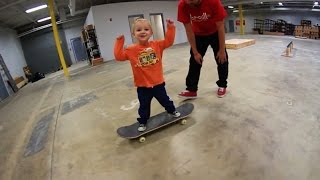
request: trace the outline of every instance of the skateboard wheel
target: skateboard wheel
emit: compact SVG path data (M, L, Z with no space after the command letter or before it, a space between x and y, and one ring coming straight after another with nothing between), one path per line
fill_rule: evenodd
M144 137L140 137L139 140L140 144L141 143L145 142L146 138Z
M184 125L188 122L186 121L188 120L184 119L182 121L181 119L181 124Z

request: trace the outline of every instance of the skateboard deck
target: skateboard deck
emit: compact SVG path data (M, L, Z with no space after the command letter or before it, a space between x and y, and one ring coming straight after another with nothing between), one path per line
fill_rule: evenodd
M124 126L117 129L118 136L129 139L134 139L142 136L148 133L165 126L183 119L192 113L194 106L192 103L186 103L176 108L177 111L181 113L180 117L176 118L166 112L163 112L149 118L146 126L146 130L142 132L138 132L139 123L137 122L133 124L128 126ZM140 139L140 142L145 141L142 139ZM184 120L183 125L187 122Z
M198 96L194 97L186 97L178 95L179 98L186 100L190 100L200 98Z

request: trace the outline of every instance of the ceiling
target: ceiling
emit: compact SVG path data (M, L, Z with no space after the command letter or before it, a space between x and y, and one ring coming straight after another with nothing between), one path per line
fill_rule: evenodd
M307 11L316 12L320 13L320 6L316 6L314 6L314 3L317 2L320 4L320 0L276 0L227 0L222 0L222 1L225 6L232 5L237 5L233 8L238 9L237 6L240 2L243 4L243 9L246 11L252 10L253 11L271 10L286 11ZM280 1L284 5L282 6L278 5Z
M51 22L49 21L42 22L40 23L36 21L49 15L48 7L47 8L27 14L24 10L43 4L47 4L47 0L0 0L0 26L5 27L16 30L18 34L26 32L35 28L39 28ZM112 3L135 1L152 1L150 0L54 0L55 5L54 9L58 23L68 22L77 19L86 17L90 7L97 5ZM267 10L274 9L292 11L298 10L309 11L316 11L320 13L320 7L313 7L315 0L288 0L280 1L284 4L281 8L278 4L279 1L273 0L264 0L261 5L261 0L221 0L226 7L230 5L235 7L228 12L233 12L233 10L236 10L239 3L243 4L243 10ZM176 0L166 0L169 1L178 1Z

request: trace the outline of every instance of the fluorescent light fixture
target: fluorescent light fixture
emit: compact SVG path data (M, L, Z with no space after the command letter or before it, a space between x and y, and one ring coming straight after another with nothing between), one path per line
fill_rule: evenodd
M48 17L41 19L36 22L42 22L48 20L52 19L50 18L52 17Z
M278 7L280 8L275 8L272 10L290 10L290 8L282 8Z
M283 6L282 2L277 3L281 6Z
M235 7L231 6L228 6L229 9L233 9Z
M319 7L319 3L318 2L314 2L313 8L318 7Z
M260 2L260 4L263 4L263 2Z
M47 8L47 7L46 3L45 5L41 5L27 10L24 12L29 13L42 9Z
M233 10L234 13L239 12L239 10Z

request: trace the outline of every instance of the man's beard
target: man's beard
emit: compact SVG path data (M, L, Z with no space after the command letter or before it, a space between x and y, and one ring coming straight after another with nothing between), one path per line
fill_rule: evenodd
M201 0L197 1L199 2L192 3L188 4L192 7L197 7L201 4Z

